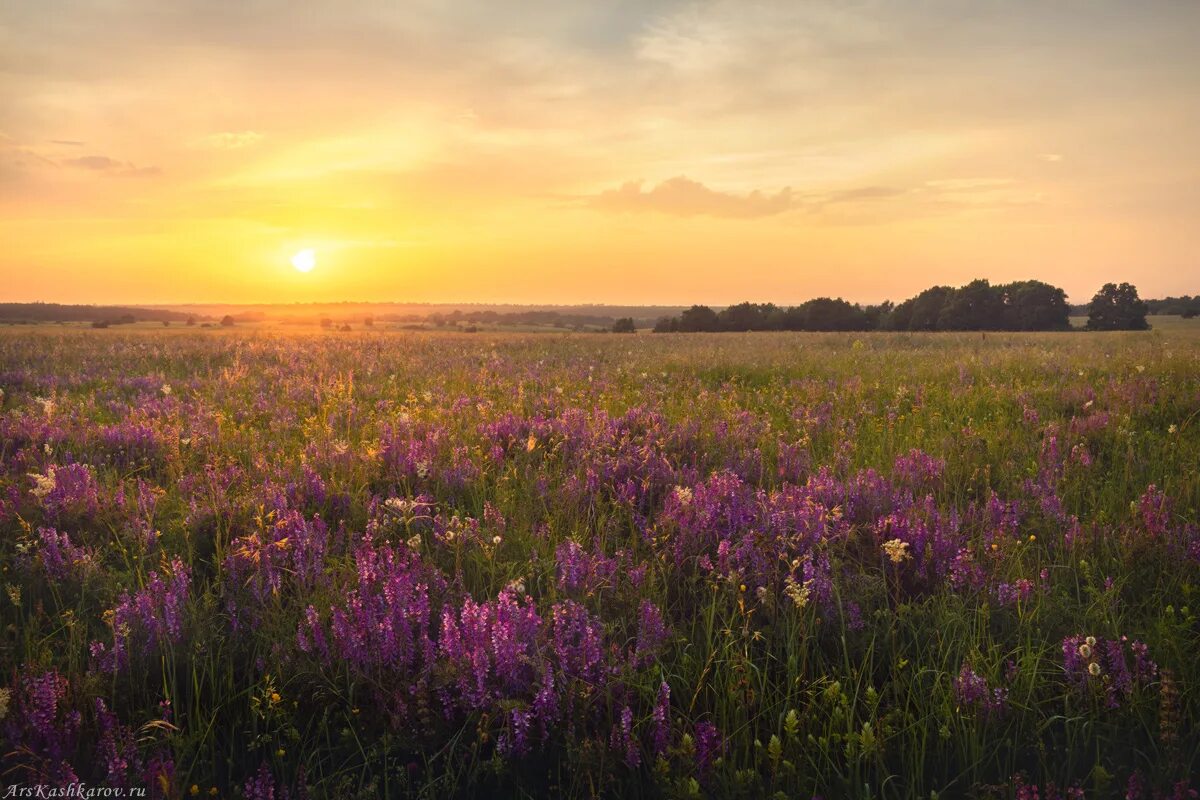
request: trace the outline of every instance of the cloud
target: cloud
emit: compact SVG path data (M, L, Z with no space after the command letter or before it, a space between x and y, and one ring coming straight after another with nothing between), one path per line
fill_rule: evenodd
M83 146L86 142L74 140L54 139L49 141L53 144L65 145L70 146Z
M248 130L237 132L220 132L211 134L203 138L201 146L217 149L239 149L256 145L264 139L264 135L256 131Z
M117 160L104 155L90 155L76 158L65 159L60 163L64 165L107 175L131 177L152 177L161 174L162 170L157 166L139 167L131 163Z
M596 209L615 212L640 212L651 211L680 216L704 215L725 218L757 218L777 215L792 209L798 199L788 186L773 195L756 190L744 195L717 191L684 176L676 176L647 189L643 189L640 181L627 182L617 189L606 190L589 198L587 205Z

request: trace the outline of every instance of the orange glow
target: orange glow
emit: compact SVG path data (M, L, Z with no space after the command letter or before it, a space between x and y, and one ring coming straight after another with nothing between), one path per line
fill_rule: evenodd
M83 4L72 15L34 4L0 18L8 57L23 68L0 77L0 280L6 300L80 302L279 302L344 300L658 303L795 302L826 293L864 302L904 298L929 285L1037 278L1061 285L1079 303L1107 280L1133 280L1148 297L1196 291L1200 173L1200 60L1188 34L1200 23L1200 6L1184 3L1153 15L1112 0L1090 4L1086 21L1045 3L1023 2L967 20L933 4L856 7L840 3L546 4L534 25L519 25L503 8L462 2L419 4L419 11L358 2L282 16L266 8L182 4L173 12L147 0Z

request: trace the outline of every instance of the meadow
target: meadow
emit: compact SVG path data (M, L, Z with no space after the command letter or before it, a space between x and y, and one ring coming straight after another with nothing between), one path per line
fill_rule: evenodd
M0 785L142 787L148 795L250 798L464 797L1189 798L1200 788L1200 327L1182 323L1139 334L552 334L27 328L0 332L0 711Z

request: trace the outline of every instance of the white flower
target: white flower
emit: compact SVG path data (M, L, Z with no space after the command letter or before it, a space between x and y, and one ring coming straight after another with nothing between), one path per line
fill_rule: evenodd
M350 446L348 442L344 440L338 439L331 442L331 447L334 453L339 456L346 454L348 451Z
M690 487L678 486L674 490L674 494L677 501L682 505L689 505L693 499L693 491Z
M502 540L502 537L498 535L495 535L492 540L492 544L497 546L501 544Z
M1168 433L1172 435L1176 433L1178 429L1176 424L1171 424L1168 428Z
M1079 655L1085 659L1090 658L1092 652L1091 647L1087 644L1081 644L1078 649Z
M424 479L428 477L429 473L429 463L423 461L416 464L416 473L419 478Z
M418 534L409 538L406 543L409 548L413 550L417 550L420 548L422 541L421 536Z
M801 609L805 607L809 601L811 594L811 581L806 581L802 584L790 576L785 579L785 592L792 601L796 607Z
M882 549L887 556L893 563L898 564L911 557L909 550L909 544L901 539L896 538L883 543Z
M28 473L28 476L34 480L35 485L31 492L35 497L40 499L45 497L53 491L57 486L54 467L53 466L48 469L47 474Z
M1091 647L1095 646L1097 641L1094 636L1088 636L1085 640L1086 644Z
M1088 671L1090 675L1095 676L1099 676L1101 672L1100 664L1093 662L1089 664Z
M172 393L172 387L168 384L164 383L161 388L161 392L166 396L170 396Z

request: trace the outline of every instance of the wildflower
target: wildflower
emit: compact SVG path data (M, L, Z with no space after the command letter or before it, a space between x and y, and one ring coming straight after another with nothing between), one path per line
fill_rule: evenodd
M200 788L197 784L193 784L189 790L189 794L193 796L197 796L200 792Z
M420 534L415 534L406 541L406 545L411 549L418 550L423 542Z
M1091 646L1085 643L1079 646L1078 651L1080 656L1086 659L1090 658L1092 653Z
M1171 424L1168 428L1168 434L1173 435L1177 433L1178 428L1176 424Z
M55 474L55 469L52 465L45 474L31 473L27 475L34 480L35 485L31 492L35 497L41 499L47 497L57 486Z
M172 395L172 387L168 384L164 383L161 387L161 391L163 395L168 396Z
M1085 642L1088 646L1093 647L1096 645L1096 638L1093 636L1089 636L1085 638Z
M883 543L882 550L891 562L895 564L899 564L911 557L909 550L909 543L897 538L889 540Z
M792 601L796 608L802 609L808 604L811 594L811 580L800 583L790 576L785 579L785 592Z
M691 503L693 498L693 491L690 487L678 486L674 489L675 499L682 505L687 505Z
M502 537L496 534L492 539L492 544L496 546L500 545L502 541Z
M1101 668L1099 664L1095 662L1091 662L1088 667L1088 671L1090 675L1095 676L1099 676L1101 673Z

